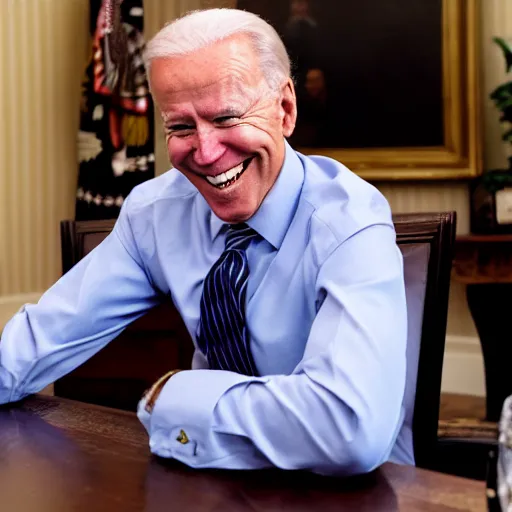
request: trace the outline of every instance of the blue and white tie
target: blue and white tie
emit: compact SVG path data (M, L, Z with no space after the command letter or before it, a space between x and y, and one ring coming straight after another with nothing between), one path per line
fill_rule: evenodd
M254 230L245 224L229 225L226 237L225 249L205 278L200 306L200 315L198 341L199 348L206 356L211 369L221 369L248 375L258 375L250 348L250 335L245 322L245 304L246 292L249 269L245 251L251 240L259 236Z

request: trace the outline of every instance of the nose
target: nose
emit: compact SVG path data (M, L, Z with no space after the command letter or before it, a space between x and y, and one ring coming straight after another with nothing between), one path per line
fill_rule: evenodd
M225 152L225 146L220 141L214 129L209 130L198 130L196 136L196 143L193 152L193 159L196 164L200 166L207 166L216 162Z

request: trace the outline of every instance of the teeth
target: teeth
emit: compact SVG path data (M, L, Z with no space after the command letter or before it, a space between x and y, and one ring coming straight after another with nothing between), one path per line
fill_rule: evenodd
M227 171L216 176L206 176L206 179L213 185L217 187L224 186L230 181L237 177L237 175L243 171L243 162L237 166Z

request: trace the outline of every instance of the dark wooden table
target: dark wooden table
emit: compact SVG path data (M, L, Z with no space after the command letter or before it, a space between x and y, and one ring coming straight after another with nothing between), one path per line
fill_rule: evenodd
M53 397L33 396L18 404L0 407L0 510L12 512L90 512L141 511L150 512L179 511L208 512L255 511L387 511L437 511L486 511L484 483L416 469L387 464L371 475L347 480L320 477L301 472L265 471L238 472L193 470L173 461L159 459L150 455L147 436L134 414Z
M508 334L510 326L510 311L512 287L512 235L472 235L457 236L453 269L454 279L467 285L466 291L468 305L480 339L485 368L486 397L486 421L499 422L504 399L512 393L512 385L509 375L509 362L512 356L512 344L508 343Z

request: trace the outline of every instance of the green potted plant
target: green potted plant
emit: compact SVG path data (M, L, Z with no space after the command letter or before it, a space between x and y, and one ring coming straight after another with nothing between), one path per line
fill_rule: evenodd
M471 230L475 233L512 233L512 212L508 213L512 205L512 80L508 80L491 92L490 97L496 107L500 112L500 120L504 128L502 139L506 145L510 147L510 155L508 159L508 168L488 170L472 183L471 192L472 203L471 216ZM505 61L507 75L512 70L512 43L496 36L493 40L502 51Z

